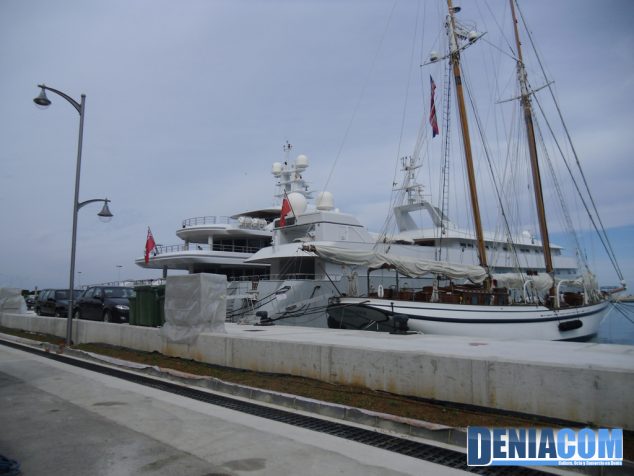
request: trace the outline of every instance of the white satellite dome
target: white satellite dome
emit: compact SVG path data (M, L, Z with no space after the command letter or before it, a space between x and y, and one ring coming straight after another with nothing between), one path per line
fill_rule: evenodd
M298 155L295 161L295 166L298 171L302 171L309 167L309 161L307 156L302 154Z
M307 201L306 197L302 194L297 192L290 192L287 196L291 206L292 210L289 216L298 216L302 214L306 211L307 205Z
M316 200L316 209L323 211L330 211L334 210L334 197L332 193L327 191L323 191L318 194Z
M274 162L272 166L272 174L276 177L280 176L282 172L282 164L279 162Z

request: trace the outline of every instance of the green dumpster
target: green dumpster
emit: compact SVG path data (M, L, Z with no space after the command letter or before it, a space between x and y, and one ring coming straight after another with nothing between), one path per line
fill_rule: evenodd
M139 325L138 320L139 312L137 308L138 305L136 297L130 297L128 298L129 304L129 324L132 325Z
M165 291L165 285L155 286L144 285L135 287L136 298L134 303L130 300L131 314L130 324L135 325L153 327L159 327L163 325L165 321L164 309ZM134 320L131 319L134 314ZM134 306L134 311L131 310Z
M135 325L152 327L158 318L159 311L157 295L155 287L151 286L136 286L135 288L138 314Z
M159 297L159 319L155 326L156 327L161 327L164 325L165 321L165 308L164 310L165 302L165 296L163 295Z
M165 285L160 285L156 287L158 306L158 313L154 322L154 327L160 327L164 325L165 321L165 308L164 310L165 302Z

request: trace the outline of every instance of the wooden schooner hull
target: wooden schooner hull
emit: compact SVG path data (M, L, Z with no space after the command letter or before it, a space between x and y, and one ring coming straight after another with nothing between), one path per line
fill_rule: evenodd
M451 304L441 303L421 303L409 301L344 297L332 299L328 309L329 327L389 331L395 328L393 316L401 315L408 318L407 323L408 330L431 334L482 337L509 340L528 339L551 340L587 340L596 335L603 318L607 315L609 303L607 301L585 306L573 307L556 310L539 305L518 305L508 306Z

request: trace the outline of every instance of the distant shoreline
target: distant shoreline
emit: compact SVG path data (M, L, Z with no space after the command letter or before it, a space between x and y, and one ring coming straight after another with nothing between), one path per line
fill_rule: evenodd
M614 300L617 302L621 302L628 303L634 302L634 295L628 295L626 296L618 297Z

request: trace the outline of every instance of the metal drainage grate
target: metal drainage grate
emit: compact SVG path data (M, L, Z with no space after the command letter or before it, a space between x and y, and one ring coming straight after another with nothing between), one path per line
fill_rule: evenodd
M547 473L526 467L469 467L466 463L466 455L460 452L381 433L376 431L295 413L233 398L186 387L172 382L167 382L90 362L71 358L58 354L48 352L0 339L3 345L78 367L193 399L259 417L330 435L441 465L477 474L490 475L537 476Z

